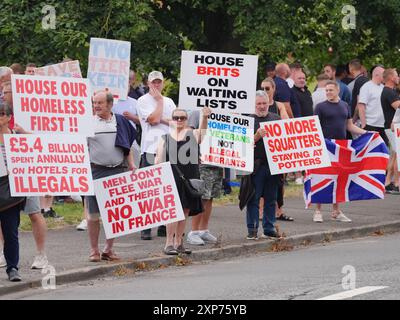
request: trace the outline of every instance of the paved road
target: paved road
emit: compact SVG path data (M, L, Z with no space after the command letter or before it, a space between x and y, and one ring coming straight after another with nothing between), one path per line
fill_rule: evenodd
M400 234L395 234L336 242L325 245L314 246L289 252L265 253L250 257L240 257L234 260L213 262L182 267L174 267L122 277L110 277L93 281L58 287L54 290L33 289L25 292L1 297L7 299L148 299L154 300L175 299L309 299L318 299L343 292L342 281L346 276L345 284L350 285L351 267L355 267L355 287L368 292L367 286L388 287L355 296L351 299L400 299ZM342 273L343 266L350 266L346 274Z

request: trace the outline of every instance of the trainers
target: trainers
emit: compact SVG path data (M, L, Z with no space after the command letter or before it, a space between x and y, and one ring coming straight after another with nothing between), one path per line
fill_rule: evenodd
M297 178L296 177L295 184L298 185L303 185L303 178L301 177Z
M258 240L258 237L257 232L249 232L246 238L248 240Z
M145 231L141 231L141 240L152 240L151 231L150 232L143 230Z
M8 277L9 281L14 282L18 282L22 280L20 275L19 274L17 269L13 268L8 272Z
M313 222L320 223L324 222L323 221L323 218L321 212L319 211L315 211L314 215L313 216Z
M339 214L335 215L337 216L332 215L331 219L335 221L346 222L352 222L352 220L347 217L342 213L344 212L339 211Z
M157 230L157 236L160 237L166 237L166 227L165 225L163 226L159 226Z
M35 256L34 261L31 267L31 269L42 269L46 268L48 264L48 260L45 254L43 254Z
M271 239L276 239L280 238L280 236L276 231L272 231L272 232L263 233L261 236L261 238L268 239L273 238Z
M7 263L3 253L1 253L0 256L0 268L8 266L7 265Z
M187 240L186 238L187 243L194 245L205 245L205 243L198 232L199 231L190 231L187 236Z
M394 186L393 184L393 187L390 193L394 195L399 195L400 193L399 187L398 186Z
M207 231L204 231L200 233L200 237L204 242L211 243L215 243L217 242L217 238L208 231L210 230L205 230Z
M64 217L57 215L56 211L51 207L50 208L50 209L46 211L45 212L43 208L41 211L42 213L45 218L51 218L55 219L60 220L64 219Z
M391 194L393 190L394 186L393 183L388 184L390 185L385 186L385 193Z
M78 231L86 231L87 229L87 220L85 219L84 218L81 222L76 228Z

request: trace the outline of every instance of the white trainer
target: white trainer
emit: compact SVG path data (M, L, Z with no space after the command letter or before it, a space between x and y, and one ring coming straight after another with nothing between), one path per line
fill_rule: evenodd
M330 218L334 221L345 222L352 222L352 220L345 216L342 211L339 211L339 214L335 216L333 216Z
M32 263L31 269L42 269L46 268L48 264L48 260L45 254L42 254L35 256L33 264Z
M1 253L0 256L0 268L6 267L7 265L7 263L3 253Z
M315 211L314 215L313 216L313 221L317 223L321 223L323 222L323 218L321 212L319 211Z
M190 231L187 236L187 240L186 238L187 243L194 245L205 245L205 243L201 237L198 231Z
M213 235L208 231L210 230L206 230L200 233L200 237L204 242L211 243L216 243L218 239Z
M84 218L81 222L76 228L78 231L86 231L87 229L87 220L85 219Z

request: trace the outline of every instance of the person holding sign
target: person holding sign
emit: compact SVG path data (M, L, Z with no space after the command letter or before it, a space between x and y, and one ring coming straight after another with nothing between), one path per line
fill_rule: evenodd
M325 87L327 100L316 105L315 113L319 118L323 133L325 139L337 139L341 140L346 139L346 130L351 133L361 135L367 132L367 131L354 125L352 121L350 108L348 104L340 99L339 95L340 89L338 83L333 80L328 80ZM343 213L339 208L339 203L333 203L332 219L336 221L347 222L351 222L351 220L343 214ZM315 205L317 207L312 220L319 223L323 222L323 218L321 212L321 204L319 203Z
M185 186L182 176L187 180L200 178L199 165L199 144L201 143L202 135L207 128L207 119L212 111L207 107L203 108L201 123L199 130L193 130L187 126L187 122L188 116L186 111L181 109L175 109L172 114L171 129L170 133L162 137L158 146L155 163L158 164L167 161L171 163L174 176L185 217L189 216L193 216L203 212L203 208L201 196L195 197L189 193ZM190 254L192 252L184 248L183 243L183 235L187 219L169 224L166 226L167 235L164 253L168 255L176 255L180 253Z
M262 238L279 238L279 234L276 232L274 224L276 219L275 215L276 211L276 205L279 182L279 177L276 175L271 175L265 150L263 140L265 133L265 129L259 127L261 122L274 121L282 119L277 114L268 112L269 104L269 99L267 94L260 90L256 92L256 100L255 113L253 116L255 120L254 125L255 136L254 137L255 146L254 153L254 172L246 179L251 179L251 184L254 188L254 194L247 200L247 208L246 219L248 231L247 240L258 240L259 214L259 209L260 197L264 198L263 218L262 221L263 231ZM244 191L241 189L240 194Z
M4 255L7 266L6 271L8 275L8 279L13 282L21 281L21 278L18 272L19 254L19 241L18 230L20 222L20 212L23 207L25 198L19 198L5 197L7 191L9 194L8 176L0 177L1 187L0 218L0 223L4 241ZM4 162L6 163L6 158L4 140L4 134L10 134L14 133L9 128L9 123L12 113L10 107L0 100L0 148L1 152L0 156L4 158Z
M90 157L93 179L98 179L128 171L123 162L127 160L129 170L134 169L133 159L130 150L137 133L127 119L120 115L111 112L113 105L113 96L110 92L100 91L94 95L93 104L95 115L94 119L95 125L95 136L88 138L89 153ZM102 253L100 254L98 243L100 228L100 212L97 201L95 196L89 196L85 198L87 209L89 214L88 229L92 253L88 259L92 262L99 262L103 260L111 261L119 259L112 250L114 240L110 239L106 240L106 244Z

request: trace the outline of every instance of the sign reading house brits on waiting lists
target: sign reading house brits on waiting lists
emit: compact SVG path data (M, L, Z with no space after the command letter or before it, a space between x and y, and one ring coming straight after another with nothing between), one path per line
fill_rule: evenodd
M185 219L184 214L175 182L170 163L168 162L157 165L139 169L134 172L128 172L99 179L94 181L96 196L102 218L104 228L107 239L113 238L133 233L158 226L179 221Z
M234 113L253 113L255 102L255 93L257 73L258 56L194 51L182 51L179 99L179 105L186 109L195 110L207 106L215 110L226 111Z
M13 134L4 136L9 174L10 190L12 196L34 196L57 195L93 195L94 192L86 137L78 135L57 135Z
M254 118L218 112L213 112L208 118L207 132L200 146L202 163L222 167L237 169L248 172L252 172L254 164Z
M326 167L330 166L331 164L319 120L317 116L309 116L300 118L266 122L260 123L260 127L266 130L266 134L263 139L269 166L272 174L277 174L300 171L310 169Z

